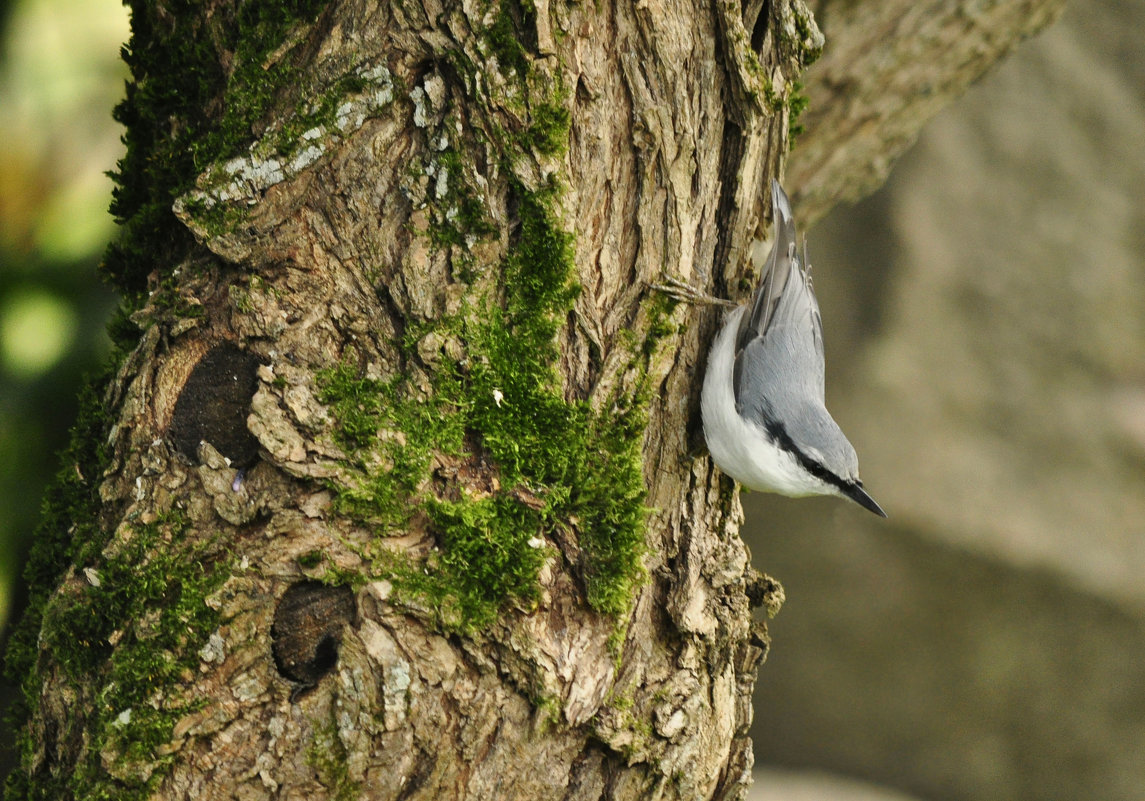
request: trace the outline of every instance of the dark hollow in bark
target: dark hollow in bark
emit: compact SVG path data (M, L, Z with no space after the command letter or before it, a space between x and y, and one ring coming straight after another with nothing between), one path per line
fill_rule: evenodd
M176 449L194 463L198 462L199 443L206 440L236 468L250 467L258 458L258 441L248 430L246 422L252 399L258 387L257 372L259 361L255 355L227 341L214 347L206 353L193 369L177 400L168 435Z
M348 586L331 586L312 581L301 581L290 586L279 601L271 631L272 647L276 668L280 674L305 688L312 687L335 667L344 625L356 618L356 605L353 592Z

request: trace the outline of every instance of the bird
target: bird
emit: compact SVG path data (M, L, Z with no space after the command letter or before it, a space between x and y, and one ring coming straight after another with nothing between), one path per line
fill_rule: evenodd
M831 495L847 498L885 519L886 513L864 488L859 476L857 452L825 407L825 367L822 322L807 263L805 239L802 261L796 251L796 227L789 199L777 180L771 180L771 192L775 236L762 268L761 280L748 302L740 305L703 294L677 280L658 287L682 299L732 306L710 348L701 393L701 410L704 436L711 458L723 472L750 489L797 497Z

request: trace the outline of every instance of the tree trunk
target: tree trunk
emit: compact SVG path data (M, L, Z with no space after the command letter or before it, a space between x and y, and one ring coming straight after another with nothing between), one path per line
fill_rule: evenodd
M753 285L745 261L752 240L766 236L765 180L782 172L799 74L823 41L803 2L634 4L368 2L182 4L137 2L128 57L135 77L119 116L129 125L115 208L126 228L105 269L127 294L131 313L115 325L124 357L89 402L41 526L31 570L34 603L9 655L27 695L22 768L9 780L9 798L740 798L751 774L751 688L768 639L749 609L777 610L783 591L749 565L734 487L697 448L696 402L705 346L718 320L715 311L677 308L648 288L666 274L739 298Z

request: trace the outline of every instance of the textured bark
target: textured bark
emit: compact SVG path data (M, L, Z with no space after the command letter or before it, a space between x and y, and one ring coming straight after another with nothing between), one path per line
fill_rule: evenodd
M974 0L887 1L822 0L811 5L828 41L821 59L807 71L803 79L811 104L801 120L806 131L792 152L787 175L793 201L808 226L826 214L837 202L855 202L881 185L899 156L914 143L920 128L1023 40L1053 22L1060 15L1065 0L1017 0L985 3Z
M140 557L141 571L169 551L180 564L225 571L206 599L219 621L175 686L159 686L144 705L179 713L163 746L141 752L113 735L145 709L115 707L115 688L101 667L85 677L59 663L51 636L41 641L29 781L69 776L95 746L110 786L140 784L155 798L649 799L740 798L751 776L751 689L768 640L750 607L778 608L782 590L753 569L737 531L742 514L732 486L695 447L698 376L717 313L680 307L662 320L648 285L667 274L737 297L751 287L747 251L766 232L765 181L783 171L793 83L823 41L802 3L535 4L535 16L517 7L353 0L332 5L267 58L292 60L303 83L282 87L249 152L210 165L174 208L199 245L159 291L135 316L144 333L107 390L110 460L99 485L103 524L114 533L101 555L69 572L44 613L49 625L94 587L107 591L114 561L157 536ZM447 611L396 590L377 560L394 551L431 566L443 542L423 514L395 533L344 512L337 495L361 486L318 376L341 363L380 385L400 375L429 397L440 361L467 362L466 315L500 314L506 260L518 245L522 192L543 192L556 177L562 224L575 235L576 303L557 330L559 391L605 415L651 389L643 447L647 580L620 615L595 612L587 601L583 531L573 515L541 533L548 555L534 600L507 599L496 622L476 631L450 626ZM502 488L498 468L470 436L460 453L438 452L416 494L448 501L509 493L521 507L544 505L527 484ZM570 112L567 149L538 142L538 118L555 101ZM161 625L150 619L126 621L97 646L111 656ZM464 185L491 228L441 230L459 215L456 188ZM298 124L298 100L335 96L325 123ZM524 47L499 45L490 36L509 13ZM404 442L417 432L374 425L368 438ZM847 102L813 91L821 115L839 114ZM212 416L200 418L219 384L229 387ZM451 315L462 319L461 334L432 328ZM256 387L248 409L234 399L242 385ZM465 301L483 295L496 307L479 311ZM203 11L206 21L224 19L220 5Z
M297 90L285 86L250 152L209 166L174 210L203 247L135 318L145 333L109 388L111 462L99 487L112 536L102 559L113 559L150 525L183 559L228 564L224 582L207 599L221 619L177 689L161 688L148 704L181 712L166 746L140 755L112 736L97 737L54 699L75 691L76 679L42 653L43 700L33 723L41 748L31 772L66 774L95 738L113 780L154 776L150 791L161 798L733 798L750 780L750 694L767 635L750 617L751 599L776 606L778 589L753 570L737 531L741 513L728 480L687 449L701 347L716 316L680 308L672 319L706 322L669 331L653 349L649 283L669 274L722 287L740 273L748 241L765 224L762 186L787 151L786 90L819 35L800 7L776 3L758 22L733 3L664 6L536 4L536 15L475 4L357 2L333 5L270 58L292 58L313 98L353 75L332 121L285 137ZM387 537L331 502L359 481L315 375L342 362L379 384L401 373L430 394L434 366L447 354L464 360L470 342L435 331L406 351L400 343L417 325L467 313L464 298L504 296L497 270L516 243L522 192L543 191L551 175L564 183L560 214L575 238L576 305L558 332L557 379L565 397L606 409L652 387L645 443L647 580L621 615L595 613L586 602L577 519L566 519L542 544L551 550L534 604L507 602L498 620L479 632L451 630L439 610L402 596L371 560L380 547L424 560L443 545L423 515ZM435 453L431 479L417 491L446 500L497 493L500 473L469 440L465 454ZM567 147L516 147L554 96L572 112ZM470 190L494 230L435 239L450 218L450 186ZM67 579L56 597L78 597L109 580L110 569L98 561ZM506 13L536 25L515 45L489 37ZM89 700L100 693L98 670L77 690ZM133 620L109 643L143 640ZM330 579L361 575L352 599ZM113 726L129 726L145 709L119 710ZM255 387L248 411L232 402L242 386ZM247 430L256 437L262 458L248 466ZM401 430L369 432L371 437L414 437ZM512 488L525 506L531 489Z

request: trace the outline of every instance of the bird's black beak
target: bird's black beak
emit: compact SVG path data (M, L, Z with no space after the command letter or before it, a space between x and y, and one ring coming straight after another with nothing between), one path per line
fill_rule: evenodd
M886 519L887 515L874 499L863 489L861 483L855 482L844 487L844 493L851 499L863 507L880 516Z

